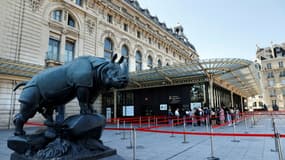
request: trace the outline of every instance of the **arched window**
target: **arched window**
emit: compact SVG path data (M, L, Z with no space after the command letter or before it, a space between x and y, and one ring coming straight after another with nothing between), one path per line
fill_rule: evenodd
M110 38L106 38L104 42L104 58L111 60L111 58L113 54L113 44Z
M69 16L68 14L68 21L67 22L68 26L75 27L75 21L70 14Z
M159 67L162 67L162 63L160 59L159 58L157 64L158 62L157 66Z
M153 60L151 56L149 55L147 59L147 65L149 68L150 69L154 68L153 67Z
M125 60L124 58L124 63L128 64L127 65L127 69L129 69L129 50L127 46L125 45L122 46L121 55L124 56Z
M58 62L63 63L71 61L74 59L77 46L78 37L79 33L79 27L74 15L66 9L62 8L58 8L50 12L49 17L50 15L49 21L50 19L49 23L53 24L57 24L55 25L50 25L49 34L48 51L46 57L47 62L55 61L58 65ZM69 32L71 28L69 27L73 27L73 28L77 27L76 31L72 29L73 32L77 32L78 34L69 34ZM67 30L67 34L62 34L62 30ZM65 13L67 16L67 18L64 18ZM62 25L59 28L58 25ZM60 48L63 47L63 49Z
M62 10L55 10L53 11L51 16L53 20L60 22L62 21Z
M136 71L141 71L142 69L142 56L140 51L136 51L135 60L136 58Z

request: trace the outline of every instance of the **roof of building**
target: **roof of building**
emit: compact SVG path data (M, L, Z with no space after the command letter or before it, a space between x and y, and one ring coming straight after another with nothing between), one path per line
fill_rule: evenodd
M155 87L159 87L175 85L189 84L194 83L205 82L209 81L209 78L213 78L215 83L220 85L223 84L222 88L223 87L233 91L238 94L247 97L254 96L260 92L260 86L259 82L258 71L253 62L248 60L233 58L234 59L226 58L222 58L218 59L214 59L194 60L187 64L179 64L170 66L166 66L161 68L154 68L149 70L145 70L138 72L134 72L130 73L130 83L126 89L139 89Z
M141 13L146 17L162 28L173 36L181 42L195 51L196 51L196 50L193 44L192 44L187 40L189 39L185 39L181 37L176 33L173 30L173 29L167 27L167 26L164 22L160 22L157 16L152 16L149 11L150 10L146 9L141 8L141 7L138 1L136 0L123 0L132 6L134 8Z

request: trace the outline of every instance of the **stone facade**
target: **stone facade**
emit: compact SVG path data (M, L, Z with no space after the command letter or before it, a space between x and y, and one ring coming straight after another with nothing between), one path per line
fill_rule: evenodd
M121 55L123 46L127 48L129 68L130 72L136 71L136 66L141 64L143 70L162 66L188 62L199 57L194 47L183 34L183 30L180 25L175 31L169 28L156 17L151 15L147 9L143 9L136 0L0 0L0 57L4 64L0 65L0 128L12 126L11 123L13 115L19 111L19 104L17 100L21 90L19 88L17 92L12 92L12 88L19 82L25 80L29 80L33 74L30 70L37 68L37 71L44 67L60 65L76 57L84 55L91 55L103 57L105 52L112 53L117 53ZM79 108L76 100L68 104L66 114L78 113ZM101 112L102 95L100 96L94 105L99 112ZM106 40L110 40L111 49L106 49ZM136 60L136 52L141 53L141 61ZM40 116L36 116L34 120L41 119ZM23 77L22 72L28 72Z
M269 110L273 110L275 105L278 109L284 110L285 102L285 43L281 44L273 44L269 47L263 48L257 48L256 57L256 62L261 65L260 66L260 74L261 78L262 90L263 95L258 96L260 100L261 99L259 104L261 105L262 103L266 105Z

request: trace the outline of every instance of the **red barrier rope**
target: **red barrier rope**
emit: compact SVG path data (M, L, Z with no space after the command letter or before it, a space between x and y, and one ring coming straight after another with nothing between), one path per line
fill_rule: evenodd
M217 133L203 132L192 132L176 131L160 130L155 130L140 128L138 128L137 131L148 132L160 133L171 134L186 134L190 135L205 136L232 136L249 137L273 137L276 135L272 134L251 134L235 133L221 133L215 132ZM285 136L285 135L281 135L280 137L284 138Z

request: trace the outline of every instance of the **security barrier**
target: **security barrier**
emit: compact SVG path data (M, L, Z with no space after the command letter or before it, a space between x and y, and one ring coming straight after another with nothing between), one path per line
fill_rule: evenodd
M285 138L285 134L280 134L277 127L275 122L276 118L283 119L282 115L285 115L285 112L281 112L279 115L277 112L260 112L254 113L250 112L250 113L241 114L238 118L223 123L210 125L211 124L210 117L202 116L197 117L195 116L187 116L183 118L172 117L166 116L143 116L128 118L118 118L109 120L108 127L105 128L105 130L113 130L122 135L122 140L126 139L130 139L130 144L129 148L132 149L133 159L136 159L137 145L136 137L136 132L143 132L163 134L169 134L171 138L177 135L182 135L183 137L182 143L190 143L186 138L191 135L192 136L208 136L210 139L210 157L207 157L207 159L214 160L220 159L214 155L214 137L220 136L227 137L232 137L234 142L240 142L236 137L262 137L273 138L275 146L271 151L277 152L279 160L283 160L282 146L279 138ZM257 127L261 119L271 117L273 133L248 133L248 121L252 127ZM236 130L236 124L244 124L244 128L245 132L239 134ZM218 129L221 128L228 128L229 131L232 127L232 131L226 132L214 132L214 129ZM199 130L206 130L204 131L194 131L198 121L200 121L202 126L206 126L197 128ZM42 126L41 123L32 122L28 122L27 125L31 125ZM127 131L130 134L126 134ZM218 118L216 117L211 117L212 118ZM129 135L129 138L126 136ZM240 131L241 129L237 130Z

